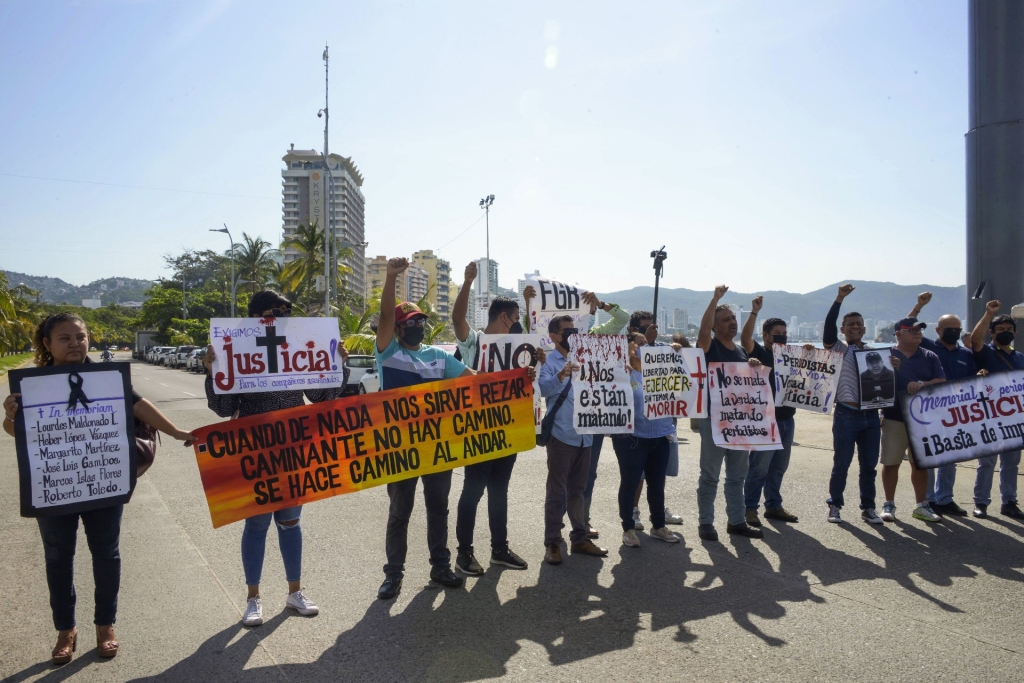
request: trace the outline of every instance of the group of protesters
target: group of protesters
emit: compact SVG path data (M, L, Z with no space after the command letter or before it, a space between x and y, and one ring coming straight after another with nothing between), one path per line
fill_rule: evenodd
M529 370L548 406L550 435L546 442L547 476L544 505L544 561L555 566L563 561L565 517L569 522L568 552L604 558L609 550L596 544L601 532L590 524L591 503L604 436L576 432L573 421L573 373L580 369L568 355L573 334L626 335L635 418L632 433L609 435L620 473L617 501L624 547L639 547L645 526L639 510L645 484L651 539L675 545L682 537L667 528L683 521L665 505L665 477L679 475L677 419L645 417L640 348L646 345L691 346L685 335L663 343L651 312L629 311L584 292L583 303L611 317L583 332L571 315L555 315L545 331L555 348L537 351L540 371ZM473 547L478 504L486 490L491 564L522 571L529 563L510 548L508 537L508 493L517 455L509 455L466 466L456 519L456 557L453 564L447 536L452 469L388 483L389 509L386 531L384 578L376 596L390 600L401 592L408 546L408 529L419 481L424 491L431 581L446 587L460 587L466 577L485 573ZM895 491L909 443L899 404L882 409L862 409L860 380L852 353L866 348L863 316L847 311L837 329L842 304L855 287L842 284L824 323L823 346L844 355L833 410L833 463L827 501L829 522L840 523L847 477L855 452L858 456L861 517L872 524L896 521ZM410 264L404 257L388 261L374 345L383 391L475 374L480 352L480 335L525 333L531 325L516 300L499 296L489 303L485 329L475 330L466 319L477 264L469 263L452 315L458 354L424 343L427 315L411 302L396 302L396 282ZM761 503L764 518L794 524L799 518L783 506L782 488L794 439L795 408L781 406L774 408L781 446L774 450L735 450L715 444L710 419L699 420L700 448L697 517L699 538L717 542L714 508L723 466L728 534L762 539ZM105 658L118 654L114 630L120 574L119 534L123 505L79 513L38 518L57 640L51 656L56 664L69 662L77 647L73 563L79 518L85 528L96 581L97 652ZM916 319L932 295L923 292L908 316L895 324L896 345L889 349L897 391L914 394L927 385L974 375L1024 369L1024 355L1012 349L1016 325L993 300L971 334L964 335L957 315L940 316L934 341L924 337L925 324ZM320 610L303 592L301 505L245 519L240 554L249 595L242 621L248 627L264 623L260 587L268 530L274 521L288 585L286 607L306 616ZM732 308L721 303L729 287L718 286L703 315L696 341L707 362L746 363L774 368L773 345L787 344L787 322L773 317L761 323L761 343L754 339L763 297L756 297L741 331ZM211 377L214 353L207 352L205 388L209 406L220 418L244 417L339 398L341 388L217 395ZM88 362L89 332L78 315L63 313L48 317L37 329L35 344L37 365L70 365ZM956 465L921 471L909 460L916 503L912 517L931 523L943 516L969 514L952 500ZM1020 450L979 459L974 490L974 517L987 517L996 462L1000 465L1001 515L1024 521L1017 503L1016 484ZM180 429L149 402L133 392L135 418L188 445L197 437ZM247 313L252 317L290 317L291 302L267 289L252 296ZM19 396L13 393L5 401L4 431L13 436ZM881 459L884 497L881 516L876 511L876 467ZM529 303L537 294L528 286L522 295Z

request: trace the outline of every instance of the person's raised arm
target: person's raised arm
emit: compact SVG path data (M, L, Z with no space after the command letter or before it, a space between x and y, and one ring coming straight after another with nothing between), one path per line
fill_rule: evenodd
M379 352L383 352L391 343L394 337L395 319L395 294L397 278L409 267L409 260L403 257L396 257L388 260L386 277L381 297L380 312L376 337L376 347Z
M189 445L197 439L190 433L180 429L154 405L145 398L133 404L133 417L137 418L143 422L175 439L183 441L185 445Z
M822 339L824 348L830 349L837 343L838 339L837 321L843 300L856 288L851 284L847 283L840 286L838 290L838 294L828 313L824 322L823 335Z
M745 352L750 353L753 351L755 344L753 336L756 325L756 320L763 304L763 296L758 296L752 300L752 305L750 314L744 324L741 334L741 344Z
M907 317L918 319L923 308L931 301L933 294L930 292L924 292L918 295L916 304L910 311Z
M713 296L709 304L702 317L697 339L697 347L707 352L710 347L712 336L712 330L715 319L715 312L719 302L728 290L728 286L724 285L720 285L715 288Z
M531 285L529 285L524 288L522 295L525 303L525 309L522 313L521 320L521 324L523 325L525 332L532 333L530 315L529 313L532 300L536 298L536 289Z
M470 326L467 320L467 314L472 285L477 275L477 265L474 260L466 266L464 273L464 281L453 307L451 317L457 341L465 342L469 334Z
M991 321L1001 308L1001 302L997 300L992 300L987 303L985 313L975 326L971 335L971 342L972 350L976 352L980 352L984 344L984 338L985 332L988 328Z

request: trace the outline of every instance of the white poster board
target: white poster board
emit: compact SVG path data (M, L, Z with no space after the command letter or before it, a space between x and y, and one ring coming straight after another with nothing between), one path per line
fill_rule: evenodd
M537 276L533 274L526 279L527 285L533 286L537 293L536 297L529 300L527 313L531 331L542 336L541 348L550 349L555 346L548 334L548 325L551 319L557 316L568 315L572 317L574 326L583 334L590 329L590 308L582 302L583 289L577 286Z
M912 456L918 469L932 468L1024 448L1024 370L1014 370L1009 372L970 377L926 386L914 394L902 394L900 398Z
M709 416L714 443L724 448L740 450L773 450L781 448L782 443L776 420L774 401L769 380L769 368L765 365L754 367L744 362L712 362L710 366L710 397Z
M491 372L528 367L534 367L536 371L536 378L533 383L534 411L536 433L540 433L542 417L542 398L538 382L541 368L536 349L541 348L541 336L536 334L503 334L499 335L477 334L479 347L475 369L479 372Z
M136 480L136 462L129 367L128 363L104 363L10 371L12 393L20 393L21 410L16 415L15 426L21 486L21 512L23 516L47 516L85 511L129 502Z
M813 412L827 414L831 412L837 384L843 362L843 354L833 349L806 348L803 346L774 344L773 351L776 390L776 405L796 408Z
M567 361L579 365L580 369L573 374L574 416L572 421L577 434L628 434L633 432L634 416L634 401L629 372L626 367L628 356L628 341L624 335L600 335L579 334L570 336L570 351Z
M895 373L892 366L890 352L886 350L869 349L854 352L858 377L860 396L860 406L862 410L882 408L894 406L896 397L896 386Z
M707 369L703 351L698 348L686 348L676 351L670 346L643 346L638 349L644 386L644 415L648 420L665 417L686 418L698 418L707 417L706 393Z
M344 370L338 347L339 343L339 326L336 318L285 317L281 318L215 318L210 320L210 338L215 354L213 369L213 383L215 394L225 394L294 390L343 388Z

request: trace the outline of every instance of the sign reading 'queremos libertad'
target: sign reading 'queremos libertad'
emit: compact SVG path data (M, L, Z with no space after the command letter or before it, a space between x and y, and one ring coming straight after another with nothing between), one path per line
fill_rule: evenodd
M11 393L21 393L21 407L15 421L16 446L19 466L21 514L27 517L51 516L84 511L129 502L135 485L136 462L129 366L126 362L49 367L10 371Z

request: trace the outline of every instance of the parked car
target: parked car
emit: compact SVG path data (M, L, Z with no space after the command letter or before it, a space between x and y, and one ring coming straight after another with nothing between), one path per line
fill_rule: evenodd
M200 347L190 353L186 362L186 369L193 372L200 373L204 371L203 362L207 351L206 347Z
M173 355L176 347L163 347L157 357L156 364L163 366L169 366L170 359Z
M165 352L168 347L160 346L153 346L147 353L146 358L147 362L151 364L156 364L161 353Z
M349 355L347 364L350 369L350 373L347 385L343 391L343 395L362 393L366 392L359 392L360 382L361 378L369 371L376 367L376 360L374 356L368 355Z
M360 379L358 385L358 394L365 394L380 391L380 378L376 362L373 367L366 370Z
M176 347L169 357L167 362L168 366L175 369L185 367L186 362L188 357L197 347L193 345L184 345L182 346Z

